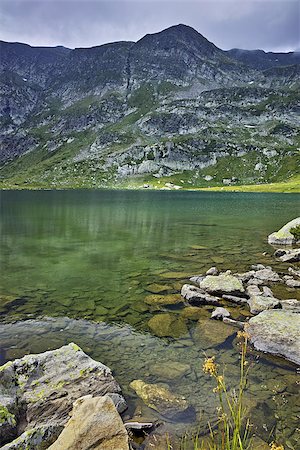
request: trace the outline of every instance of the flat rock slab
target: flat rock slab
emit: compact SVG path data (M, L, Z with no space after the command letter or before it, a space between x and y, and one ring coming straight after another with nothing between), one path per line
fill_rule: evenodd
M0 424L0 444L4 444L12 440L22 433L18 440L27 439L30 433L35 433L37 437L43 435L44 446L47 441L50 445L61 431L62 427L67 421L74 401L83 396L92 393L96 396L102 396L106 394L113 395L116 402L124 405L123 397L119 395L121 391L120 387L113 377L109 368L101 363L93 360L87 355L75 344L71 343L58 349L39 354L28 355L22 358L7 363L0 368L0 408L7 412ZM41 448L36 439L34 444L29 442L27 447L37 450ZM27 448L25 447L6 447L9 448Z
M92 449L97 450L129 450L128 435L124 425L111 398L107 395L102 397L95 397L87 396L77 400L74 404L71 418L68 422L57 440L49 448L49 450L88 450Z
M153 306L168 305L175 305L183 302L183 300L180 294L175 294L159 295L153 294L145 297L144 302L149 305Z
M157 384L150 384L146 383L141 380L135 380L130 383L130 386L143 401L147 406L157 411L162 415L173 419L178 418L185 412L190 408L186 400L182 397L176 395L166 388Z
M174 314L165 313L161 314L158 314L154 316L148 321L148 325L151 330L156 336L163 337L170 337L177 338L188 334L188 330L185 321L182 317L179 317Z
M273 233L268 236L268 241L270 244L281 245L290 245L294 243L295 239L294 235L290 232L291 228L293 228L300 225L300 217L298 217L284 225L281 229L276 232Z
M250 308L250 312L253 314L258 314L263 311L265 310L282 307L281 306L279 300L273 297L269 297L261 295L252 295L248 301L248 304Z
M290 250L283 252L285 253L278 258L283 262L299 262L300 260L300 249L292 249L294 250Z
M200 282L200 288L212 294L226 294L239 295L245 293L244 288L242 282L236 277L232 275L226 274L219 274L221 275L214 276L210 275L206 276L204 280Z
M258 270L257 270L254 275L254 278L264 282L276 282L281 281L281 280L278 274L270 268L266 268Z
M281 356L292 362L300 365L300 342L299 338L300 334L300 314L287 310L276 309L264 311L249 320L249 323L245 325L245 329L249 334L251 342L257 350Z

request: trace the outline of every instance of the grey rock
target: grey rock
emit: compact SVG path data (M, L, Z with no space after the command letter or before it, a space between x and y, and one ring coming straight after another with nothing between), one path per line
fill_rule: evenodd
M272 290L268 287L267 286L263 286L262 288L263 292L263 295L266 297L274 297Z
M241 330L245 329L244 328L245 323L240 321L234 320L230 318L226 317L224 317L223 320L224 323L235 327Z
M289 267L288 270L291 274L298 277L299 279L300 277L300 270L296 270L292 267Z
M250 297L254 295L262 295L262 291L257 287L259 286L253 285L249 285L248 287L247 285L246 291L247 293Z
M2 423L0 429L0 444L4 444L10 439L16 438L15 421L18 426L18 433L30 431L29 435L33 435L35 442L42 434L44 443L49 442L60 433L62 426L66 423L74 401L84 395L92 393L97 396L109 393L120 394L121 388L114 379L109 368L101 363L93 360L87 355L75 344L69 344L58 349L40 354L26 356L8 363L0 368L0 405L6 408L14 418L14 422L9 415ZM24 442L29 441L28 433L22 433L26 438ZM39 450L40 446L36 443L34 449Z
M300 288L300 280L291 279L287 279L289 280L286 280L286 284L288 287L295 288Z
M200 275L196 275L198 276L194 276L189 279L192 282L198 285L198 287L200 283L204 278L204 276Z
M278 274L270 268L263 268L265 269L261 269L255 272L255 278L264 281L272 282L276 282L280 281L280 278Z
M298 217L289 222L280 229L279 231L275 232L268 236L268 241L270 244L281 245L290 245L294 243L295 243L295 239L294 235L290 233L290 229L300 225L300 217Z
M256 349L265 352L281 356L299 365L300 365L300 343L299 339L300 333L300 325L299 314L294 312L282 309L276 309L264 311L249 320L248 324L245 325L245 329L248 333L250 337L250 340Z
M282 309L286 310L290 310L294 312L300 312L300 301L299 301L296 299L288 299L286 300L281 300L280 302Z
M247 298L243 297L239 297L230 295L223 294L222 297L223 299L234 303L240 304L247 303Z
M235 275L235 276L243 282L247 282L252 278L254 277L255 273L255 272L256 271L253 270L240 274L239 273Z
M91 449L98 450L129 450L128 435L125 427L119 415L111 398L107 395L99 397L93 397L89 395L77 400L73 405L72 416L58 438L49 448L49 450L87 450Z
M211 268L207 270L206 275L217 275L219 274L219 270L215 267L211 267Z
M182 296L189 304L197 306L197 305L206 304L218 305L220 300L220 299L216 297L209 294L203 290L192 285L184 284L181 290L181 294Z
M230 312L226 309L222 307L218 307L212 312L211 316L211 320L212 319L222 320L225 317L230 317Z
M261 280L256 278L252 278L248 280L247 284L248 286L253 285L259 286L260 285L264 284L265 280Z
M257 314L263 311L268 309L279 308L281 307L279 300L278 300L273 297L269 297L258 295L252 295L248 301L248 304L250 308L250 312L253 314Z
M221 274L217 276L208 275L200 284L200 288L212 294L219 294L224 295L222 294L242 295L245 291L242 282L236 277L230 274Z
M254 264L256 265L251 265L251 269L255 270L253 271L261 270L265 269L265 266L261 264Z
M291 250L288 250L284 255L279 258L282 262L299 262L300 260L300 249L295 249Z

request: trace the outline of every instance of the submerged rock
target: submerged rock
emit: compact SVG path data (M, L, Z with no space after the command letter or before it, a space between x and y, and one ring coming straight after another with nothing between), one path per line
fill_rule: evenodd
M177 315L166 313L158 314L154 316L148 321L148 325L151 330L156 336L163 337L170 337L177 338L182 336L188 333L187 327L185 322L182 317L178 317Z
M236 277L232 275L228 274L221 274L217 276L208 275L200 284L200 288L212 294L226 294L239 295L245 293L244 288L242 282Z
M296 240L294 236L290 231L293 227L300 226L300 217L298 217L284 225L281 229L276 232L275 232L268 236L268 241L270 244L281 245L290 245L296 242Z
M195 306L188 306L181 310L181 317L186 320L197 321L202 315L203 317L203 308L202 308Z
M28 447L37 450L42 449L41 445L51 444L58 436L67 420L74 401L82 396L92 393L96 396L101 396L109 393L118 395L121 391L120 387L114 379L109 368L101 363L93 360L87 355L75 344L69 344L56 350L34 355L28 355L20 359L9 362L0 368L0 408L6 408L8 412L1 422L0 431L0 444L4 444L10 440L17 437L17 424L18 434L24 433L18 438L18 442L25 442Z
M154 294L161 294L170 292L174 291L174 288L172 286L168 285L164 285L156 283L152 283L152 284L147 285L146 290Z
M226 339L233 335L235 331L232 327L228 326L221 321L202 319L201 318L198 322L193 334L193 339L198 343L200 343L203 349L211 348L224 343Z
M164 379L168 380L172 380L176 378L180 377L185 374L191 370L191 367L187 364L182 363L178 361L165 361L167 362L162 361L161 363L155 364L149 368L149 372Z
M300 333L300 316L298 313L282 309L264 311L249 320L249 322L245 325L245 329L248 333L250 337L250 341L254 346L258 350L276 355L282 356L287 359L299 365L300 365L300 343L299 339Z
M156 295L155 294L146 296L144 300L146 304L153 306L166 305L173 305L177 304L182 303L183 300L180 294L157 295Z
M178 418L185 412L190 408L187 402L183 397L177 396L168 389L157 384L148 384L140 380L135 380L130 383L130 386L143 401L147 406L157 411L162 415L173 419Z
M49 450L88 450L92 449L97 450L128 450L129 448L127 431L119 415L113 402L108 395L100 397L96 397L88 396L78 399L74 404L71 418L58 438L49 448Z

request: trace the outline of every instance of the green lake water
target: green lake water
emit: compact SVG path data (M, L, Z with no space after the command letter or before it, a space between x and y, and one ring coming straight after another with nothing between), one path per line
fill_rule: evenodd
M186 398L195 411L195 415L183 417L175 423L166 421L160 432L171 431L180 435L187 429L204 425L215 416L216 400L211 379L202 373L203 355L216 355L216 359L228 375L229 385L234 386L238 378L239 351L235 330L222 323L209 320L212 307L203 307L202 320L207 319L201 330L198 322L185 320L182 332L175 329L174 335L167 338L158 337L149 329L148 321L157 314L167 313L176 319L181 317L183 305L169 307L153 307L144 302L145 298L158 288L154 284L165 285L165 293L178 293L190 276L203 273L212 266L241 272L249 269L251 264L261 263L286 273L289 265L277 263L272 255L275 250L265 241L268 235L299 214L299 195L275 194L127 191L4 191L0 192L0 264L1 276L0 299L0 363L26 354L56 348L73 340L90 355L111 367L129 404L128 417L138 408L142 408L142 414L149 418L161 418L143 405L128 385L134 378L153 383L164 383L174 392ZM281 359L252 351L250 355L251 365L249 385L246 395L247 405L252 412L254 428L257 434L266 440L279 439L290 449L297 448L299 416L298 380L295 366ZM281 286L273 286L274 293L282 298L297 298L297 291ZM233 318L245 320L248 310L231 307ZM179 362L187 368L179 375L174 368Z

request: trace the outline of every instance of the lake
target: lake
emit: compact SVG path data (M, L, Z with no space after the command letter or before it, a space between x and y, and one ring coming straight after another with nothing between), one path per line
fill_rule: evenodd
M286 272L288 266L274 261L272 248L267 242L268 235L299 214L299 194L273 194L148 191L88 191L4 191L0 192L1 206L0 267L1 271L0 306L0 363L31 353L56 348L73 340L91 356L109 366L121 385L129 406L127 416L141 408L147 418L156 418L156 413L145 406L128 385L133 379L140 379L152 383L164 383L174 392L185 397L195 410L196 417L183 417L175 423L169 421L161 430L182 434L187 429L204 425L215 417L216 398L213 381L201 371L205 355L216 355L216 359L227 375L229 386L235 386L238 379L239 351L235 330L223 323L208 320L213 307L203 307L201 318L208 321L200 331L198 321L182 319L183 305L164 307L149 304L149 295L156 293L171 294L180 292L181 286L193 275L203 273L213 265L223 270L246 271L253 264L261 263ZM250 351L251 366L245 402L253 415L254 430L265 440L282 439L288 448L296 448L299 407L296 367L282 359ZM159 337L148 326L149 320L161 312L175 318L174 334L167 337ZM279 286L273 290L281 298L296 298L297 292ZM245 320L248 314L245 309L231 306L233 318ZM176 330L176 319L181 324L183 330Z

